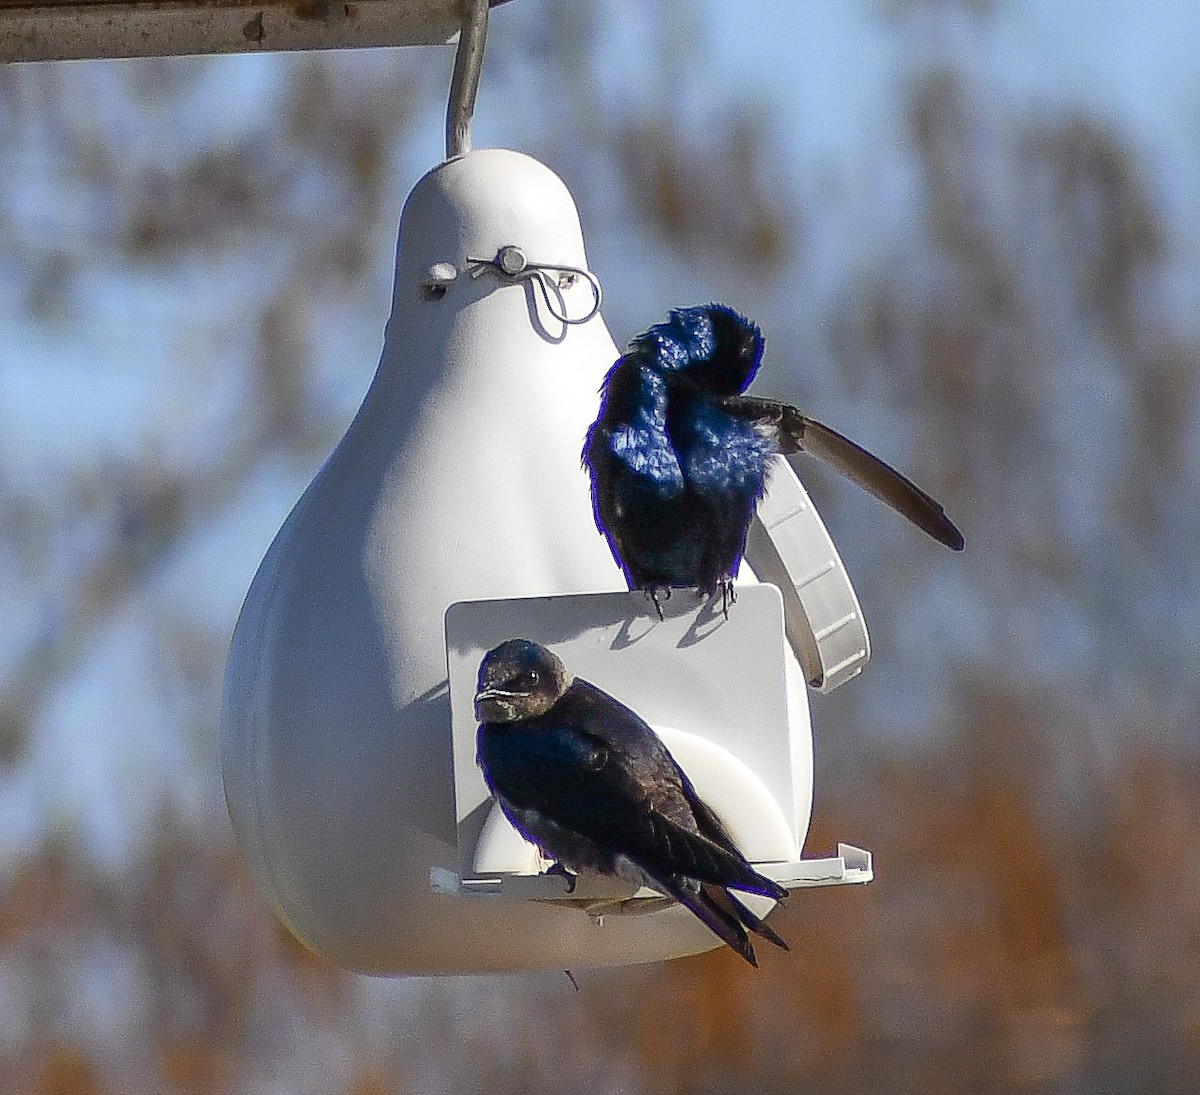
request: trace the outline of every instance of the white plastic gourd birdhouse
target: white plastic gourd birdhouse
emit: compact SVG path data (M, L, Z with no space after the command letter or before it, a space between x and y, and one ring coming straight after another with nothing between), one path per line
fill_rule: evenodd
M583 886L566 901L560 879L539 876L536 855L491 805L475 764L471 699L480 657L499 641L520 635L550 645L576 673L617 695L655 726L753 861L788 885L867 880L870 858L847 847L832 860L801 861L812 798L812 752L806 682L830 688L858 671L867 656L865 628L842 567L799 483L781 460L748 546L747 561L774 585L745 588L727 621L700 597L683 592L666 603L662 622L642 595L628 592L595 523L579 451L598 408L598 387L618 352L599 312L599 286L588 270L577 213L568 190L546 167L515 151L483 150L450 159L416 184L401 218L392 312L376 376L353 423L278 533L249 590L230 645L222 725L222 766L233 829L256 880L285 924L313 950L346 967L381 974L459 973L625 964L692 954L719 942L680 907L623 884Z

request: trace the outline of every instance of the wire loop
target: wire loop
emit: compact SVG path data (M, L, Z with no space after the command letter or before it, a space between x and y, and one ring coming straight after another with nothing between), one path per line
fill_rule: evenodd
M548 312L557 320L565 325L578 325L588 322L600 311L603 297L601 284L597 276L586 269L563 264L531 262L519 245L506 245L491 259L467 258L468 269L472 277L478 277L490 270L511 281L530 280L538 285ZM563 291L572 287L579 277L585 279L593 292L593 305L584 316L576 318L568 317Z

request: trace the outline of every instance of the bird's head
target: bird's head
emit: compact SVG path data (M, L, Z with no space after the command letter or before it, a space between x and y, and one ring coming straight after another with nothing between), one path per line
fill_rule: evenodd
M726 305L712 304L686 310L689 315L687 322L696 332L696 341L701 344L693 354L693 365L688 374L700 386L719 395L732 395L744 391L756 374L764 351L764 339L758 325Z
M480 722L510 722L536 717L547 712L568 688L572 679L559 658L545 647L526 639L510 639L488 652L481 662L475 699L475 715Z
M668 322L655 326L634 341L634 346L650 359L660 372L684 375L696 386L717 395L726 396L739 393L747 387L758 370L764 350L764 339L757 325L729 306L716 303L672 310Z

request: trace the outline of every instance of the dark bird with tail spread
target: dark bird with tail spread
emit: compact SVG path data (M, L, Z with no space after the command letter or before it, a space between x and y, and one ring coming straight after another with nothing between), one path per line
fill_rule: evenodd
M730 891L735 890L780 900L788 891L757 872L737 849L719 818L697 795L690 781L652 729L637 714L594 685L571 676L555 653L527 639L512 639L491 650L481 662L474 706L479 725L477 758L487 784L511 823L565 874L587 872L620 876L674 898L752 965L758 965L748 931L788 950L783 940Z
M595 519L632 589L644 589L658 606L659 593L675 587L694 587L710 595L720 591L727 610L755 509L765 490L771 455L807 452L834 466L936 539L956 551L964 547L962 535L937 501L887 464L837 432L784 403L742 395L758 371L765 343L758 326L727 306L714 304L672 311L669 320L636 337L603 381L600 413L588 433L582 458L591 475Z

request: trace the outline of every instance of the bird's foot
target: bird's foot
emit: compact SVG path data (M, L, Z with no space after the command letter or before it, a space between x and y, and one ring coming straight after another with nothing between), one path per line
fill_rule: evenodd
M566 890L567 894L573 894L576 888L577 880L577 876L563 865L560 861L556 861L544 872L548 875L563 877L566 881L567 888Z
M650 586L644 590L646 597L652 601L660 621L665 619L661 601L669 600L671 596L671 591L670 587L660 587Z
M722 611L725 619L728 620L729 616L729 606L737 601L734 583L732 577L725 577L719 580L718 586L722 600Z

